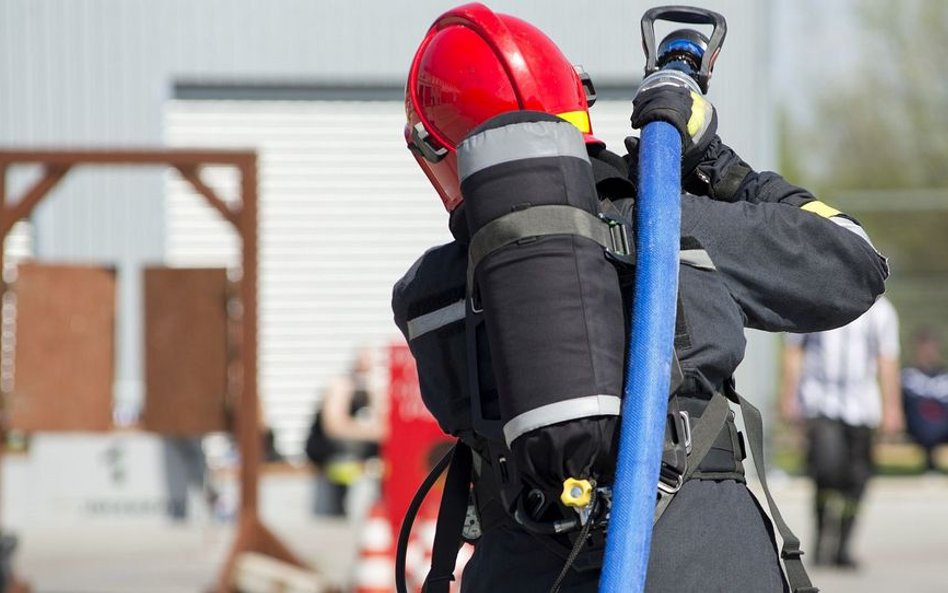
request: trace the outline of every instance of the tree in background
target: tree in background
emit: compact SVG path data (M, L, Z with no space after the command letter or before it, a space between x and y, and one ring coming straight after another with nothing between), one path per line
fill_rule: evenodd
M855 215L867 227L877 246L891 258L893 273L889 291L903 318L903 331L908 332L923 321L948 329L948 224L948 79L944 63L948 50L948 3L943 0L863 0L856 4L855 15L861 25L860 52L853 75L838 83L827 85L815 100L810 123L795 122L787 114L781 123L783 171L834 204Z
M948 187L948 78L945 74L945 58L948 54L948 3L943 0L864 0L857 5L855 16L863 26L864 35L858 42L863 49L853 76L844 83L826 87L816 100L815 125L789 134L789 144L806 153L806 160L792 169L805 171L811 181L833 191Z

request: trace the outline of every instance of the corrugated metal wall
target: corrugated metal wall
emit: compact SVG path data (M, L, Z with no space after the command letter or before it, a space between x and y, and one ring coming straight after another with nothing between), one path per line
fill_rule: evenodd
M440 0L350 2L298 0L204 0L125 1L93 0L6 0L0 4L0 137L2 143L139 145L161 141L161 108L175 81L226 82L300 82L331 84L402 83L412 52L433 17L457 2ZM759 100L769 92L768 53L769 2L693 1L725 13L731 25L726 47L719 59L711 96L725 114L720 125L731 142L765 167L770 165L772 149L761 134L771 128L768 102ZM584 4L563 0L531 1L500 0L490 3L497 11L508 11L535 23L557 41L571 60L584 65L597 81L626 82L639 78L643 64L637 19L647 4L614 0Z
M133 146L161 144L163 135L163 105L171 99L175 83L304 83L323 86L373 84L401 85L411 54L433 17L456 1L364 2L293 0L162 0L73 0L7 0L0 3L0 144L23 146ZM155 171L89 171L74 172L35 216L34 249L39 258L113 262L122 276L117 397L133 402L141 396L139 265L162 260L166 256L162 173ZM768 2L694 2L724 12L731 23L729 37L718 66L711 97L720 109L722 134L752 163L763 168L773 163L772 122L768 94ZM646 4L615 0L584 4L564 0L504 1L490 2L493 9L517 14L548 32L575 62L583 64L598 82L628 83L638 78L643 64L637 21Z

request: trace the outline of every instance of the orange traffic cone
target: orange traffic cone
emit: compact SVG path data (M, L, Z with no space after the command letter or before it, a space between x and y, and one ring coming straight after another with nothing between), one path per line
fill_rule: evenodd
M353 593L394 593L395 543L393 533L382 504L377 502L371 509L360 534L359 553L355 568Z

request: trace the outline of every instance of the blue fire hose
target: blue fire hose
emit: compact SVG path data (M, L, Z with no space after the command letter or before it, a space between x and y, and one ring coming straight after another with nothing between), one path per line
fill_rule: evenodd
M647 124L642 131L639 147L639 184L635 222L636 244L636 278L617 464L605 558L599 586L600 593L640 593L644 591L656 501L656 492L662 454L672 362L677 300L680 223L681 161L681 138L675 126L661 121Z

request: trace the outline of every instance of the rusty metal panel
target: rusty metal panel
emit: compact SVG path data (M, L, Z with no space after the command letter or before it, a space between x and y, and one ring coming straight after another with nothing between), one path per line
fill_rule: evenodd
M145 366L146 396L142 423L145 430L174 435L194 435L227 430L228 380L228 322L227 307L230 290L226 272L224 268L190 269L151 267L144 271L145 337Z
M115 328L115 272L112 268L97 267L24 264L19 266L14 287L16 307L13 387L8 400L11 428L27 431L106 431L112 428L112 393L114 380Z

